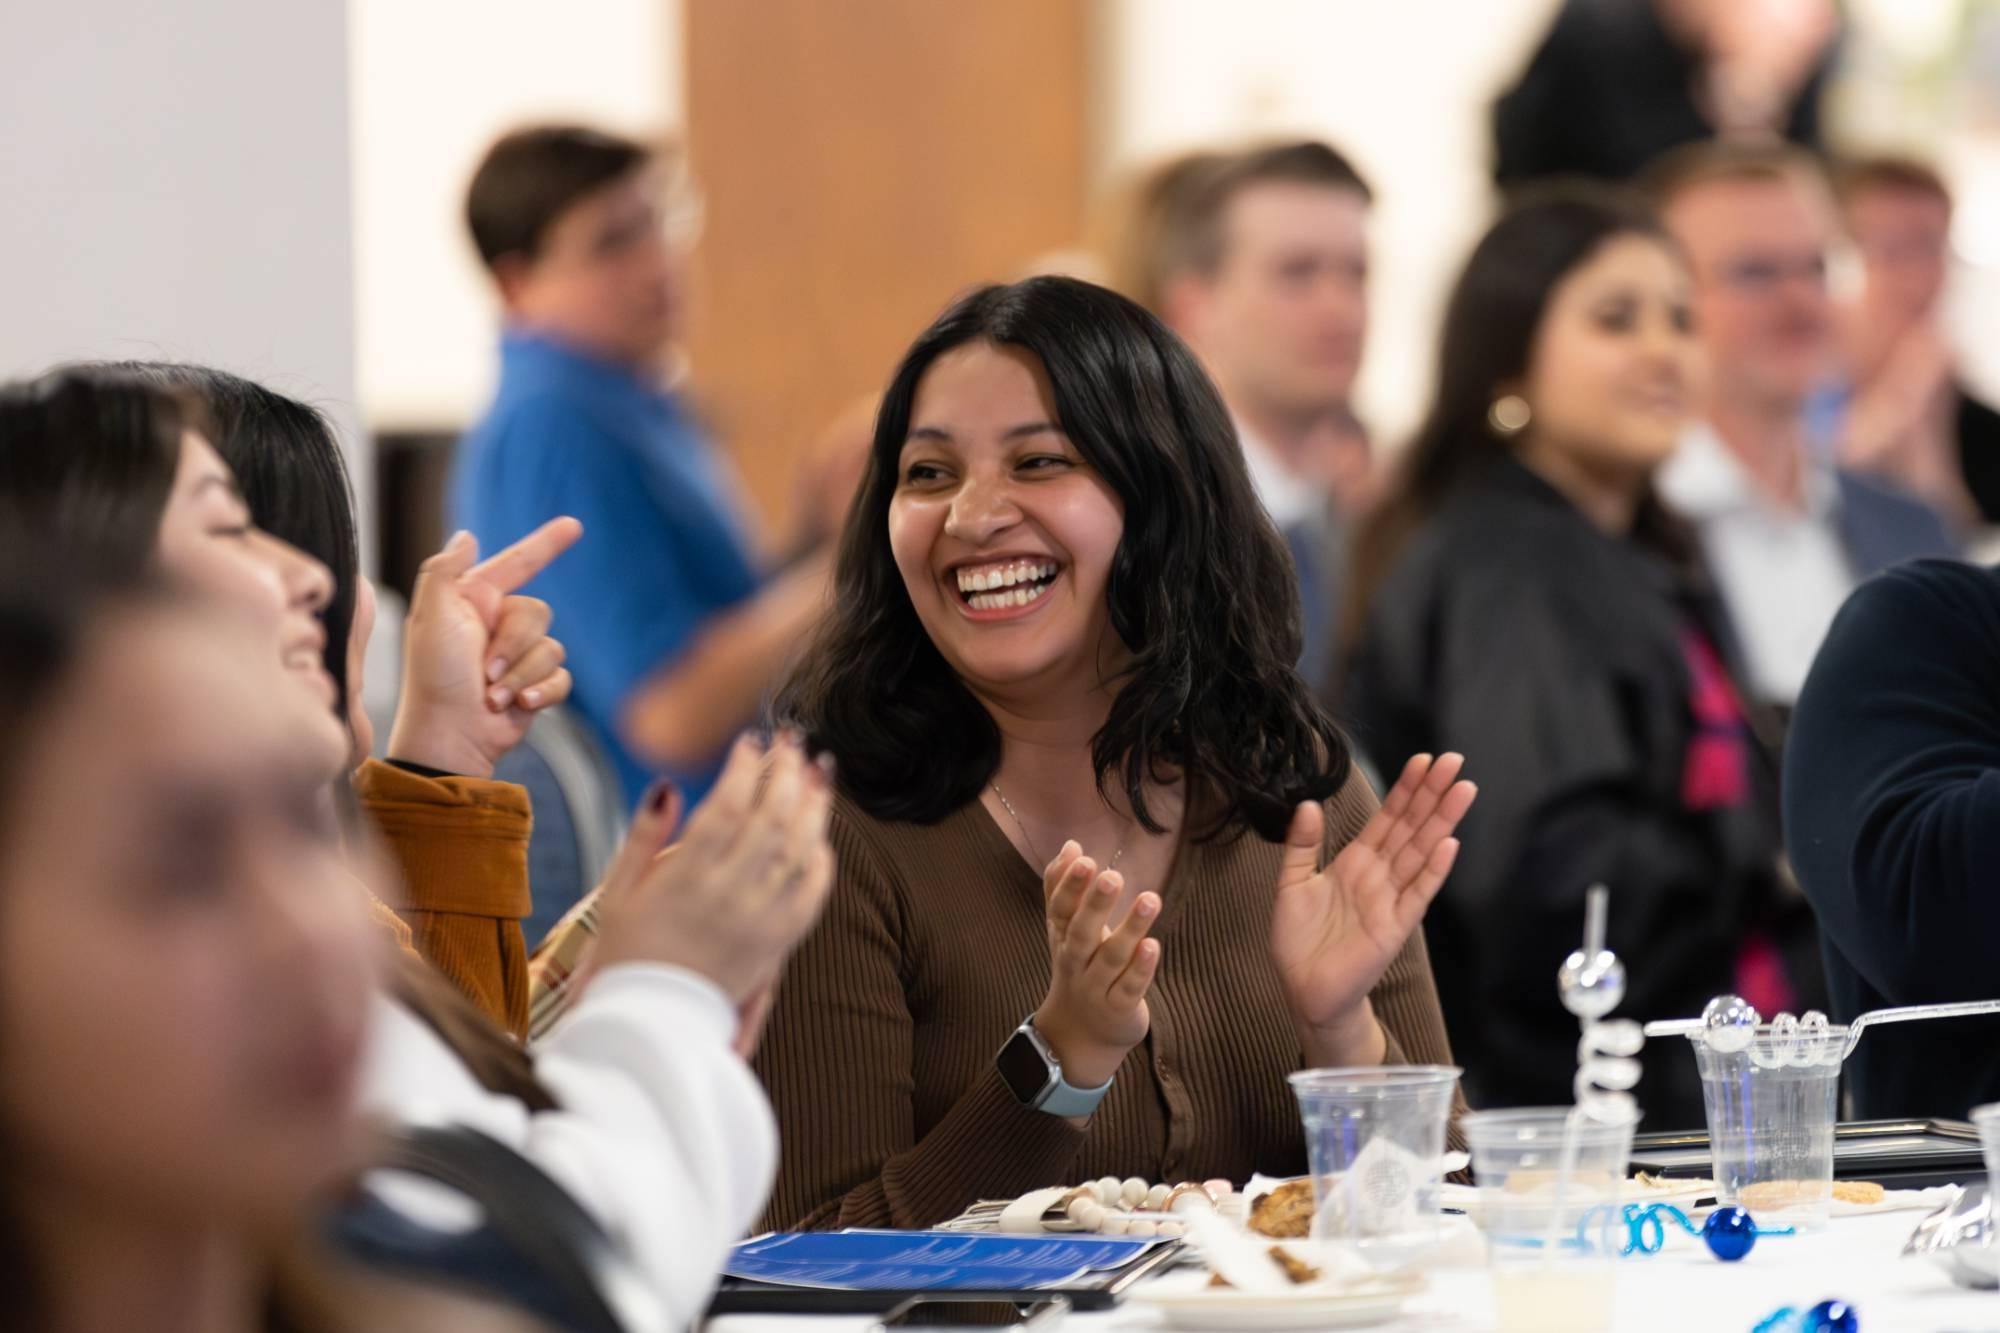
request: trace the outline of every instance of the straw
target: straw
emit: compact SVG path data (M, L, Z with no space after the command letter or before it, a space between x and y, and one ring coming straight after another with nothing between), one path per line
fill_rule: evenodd
M1843 1062L1854 1051L1863 1032L1870 1026L1933 1019L2000 1013L2000 999L1896 1007L1864 1012L1847 1024L1847 1039L1842 1051ZM1649 1021L1643 1029L1646 1037L1697 1036L1706 1030L1706 1023L1700 1018Z
M1558 1243L1565 1193L1574 1170L1578 1149L1577 1134L1586 1115L1587 1099L1592 1091L1588 1078L1588 1060L1584 1058L1584 1043L1580 1040L1578 1072L1574 1084L1575 1105L1566 1117L1559 1158L1554 1197L1543 1247L1543 1267L1552 1269ZM1605 949L1608 908L1608 887L1598 883L1587 890L1583 954L1587 966L1595 961ZM1581 1013L1577 1015L1586 1038L1593 1018Z
M1608 906L1608 887L1600 883L1591 886L1586 895L1586 907L1584 949L1586 959L1594 960L1606 950Z
M1842 1053L1843 1062L1853 1051L1862 1034L1869 1026L1910 1021L2000 1013L2000 999L1898 1007L1871 1011L1857 1016L1848 1026L1848 1038Z

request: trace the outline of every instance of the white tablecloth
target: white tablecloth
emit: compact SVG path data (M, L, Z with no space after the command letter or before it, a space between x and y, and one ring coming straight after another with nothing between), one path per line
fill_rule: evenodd
M1940 1269L1926 1261L1900 1258L1900 1250L1923 1213L1909 1211L1836 1219L1816 1235L1762 1238L1747 1259L1731 1265L1715 1260L1697 1239L1675 1233L1662 1253L1622 1260L1617 1270L1617 1333L1745 1333L1780 1304L1805 1308L1829 1297L1849 1301L1859 1313L1861 1333L2000 1333L2000 1292L1980 1292L1954 1287ZM1490 1285L1483 1269L1447 1269L1431 1273L1429 1288L1398 1322L1381 1326L1381 1333L1490 1333L1495 1327ZM712 1333L859 1333L873 1321L865 1317L733 1316L710 1321ZM1136 1307L1072 1316L1065 1327L1086 1333L1155 1328L1156 1317Z

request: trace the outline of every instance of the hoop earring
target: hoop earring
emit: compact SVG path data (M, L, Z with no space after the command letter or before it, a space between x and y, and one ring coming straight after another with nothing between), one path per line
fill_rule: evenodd
M1496 399L1489 409L1488 424L1498 434L1505 437L1511 437L1521 432L1532 421L1532 409L1524 398L1515 394L1509 394Z

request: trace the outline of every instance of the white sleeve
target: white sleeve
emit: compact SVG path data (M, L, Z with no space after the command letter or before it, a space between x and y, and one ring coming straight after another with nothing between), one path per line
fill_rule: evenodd
M663 965L627 963L600 972L565 1019L535 1048L537 1073L560 1107L533 1114L519 1100L485 1090L429 1026L397 1003L382 1001L364 1080L363 1105L375 1114L410 1123L467 1125L511 1145L559 1182L606 1227L651 1285L671 1329L689 1328L702 1313L730 1246L750 1229L765 1204L776 1168L777 1134L772 1112L756 1077L731 1049L738 1017L722 991L695 973Z

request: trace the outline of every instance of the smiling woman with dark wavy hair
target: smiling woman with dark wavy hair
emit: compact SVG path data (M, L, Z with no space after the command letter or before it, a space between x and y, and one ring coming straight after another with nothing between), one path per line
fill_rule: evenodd
M1417 924L1457 853L1450 832L1474 796L1455 756L1414 759L1381 809L1296 671L1300 615L1283 541L1256 502L1226 410L1188 350L1152 316L1114 293L1072 279L1042 278L967 295L918 338L893 377L877 422L871 462L843 536L829 616L779 699L779 713L842 763L834 837L841 867L828 915L788 969L759 1063L780 1117L785 1156L769 1221L775 1225L932 1225L976 1200L1082 1177L1200 1178L1303 1171L1304 1147L1284 1075L1304 1065L1449 1060Z

